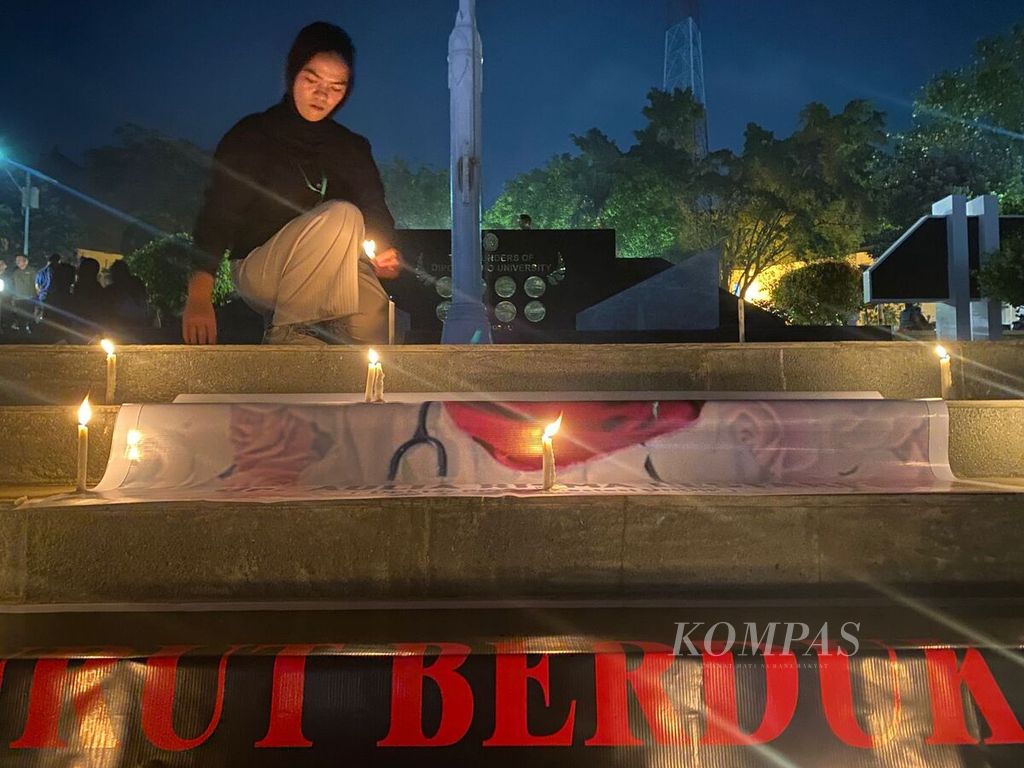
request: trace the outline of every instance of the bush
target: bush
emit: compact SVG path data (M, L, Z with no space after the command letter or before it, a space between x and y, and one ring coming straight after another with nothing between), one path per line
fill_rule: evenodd
M979 290L982 296L1004 302L1014 306L1024 305L1024 230L1004 239L999 251L989 255L983 268L977 272Z
M780 279L773 295L772 302L787 318L791 323L809 325L844 325L850 315L861 310L864 306L862 282L862 275L859 269L844 262L821 262L808 265L788 273Z
M160 240L152 241L124 258L133 274L145 284L151 305L160 312L163 318L179 315L183 309L187 293L188 280L193 270L192 241L188 234L177 234ZM214 305L224 304L233 292L227 259L223 258L216 278L213 295Z

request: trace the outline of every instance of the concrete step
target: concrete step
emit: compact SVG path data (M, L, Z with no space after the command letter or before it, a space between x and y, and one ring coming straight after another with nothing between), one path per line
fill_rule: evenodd
M877 391L887 398L935 397L940 394L939 366L932 344L905 342L848 342L788 344L522 345L492 346L401 346L382 349L388 389L397 392L606 391ZM230 347L138 346L119 350L116 402L168 402L181 393L362 392L365 375L365 348ZM90 391L95 402L102 402L105 389L105 355L99 348L27 346L0 347L0 404L76 404ZM1024 390L1024 341L951 343L953 379L958 399L1020 399Z
M230 503L172 503L41 508L7 507L0 515L0 604L16 605L330 600L355 603L377 600L722 597L768 593L810 597L876 596L894 591L919 596L1024 598L1024 494L947 493L914 495L704 496L553 498L432 498L260 504Z
M70 486L74 484L76 468L76 406L0 406L0 433L3 437L3 452L9 459L0 463L0 497L15 498L22 495L45 495L46 486ZM1024 478L1024 400L1011 401L950 401L948 405L950 420L950 462L955 474L963 478ZM114 406L95 407L90 429L89 482L99 482L107 462L114 422L118 408Z

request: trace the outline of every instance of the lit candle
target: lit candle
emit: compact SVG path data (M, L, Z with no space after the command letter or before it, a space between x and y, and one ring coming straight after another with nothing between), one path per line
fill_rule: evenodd
M117 362L115 344L109 339L103 339L100 343L101 348L106 352L106 397L105 401L108 405L113 403L115 398L117 370Z
M382 367L382 363L379 360L376 364L376 372L374 380L373 402L384 402L384 372Z
M939 345L934 349L939 358L940 372L940 389L942 399L951 399L953 387L953 383L951 371L951 356L943 346Z
M141 445L142 435L140 431L136 429L132 429L127 432L126 439L126 458L130 461L137 461L141 460L140 443Z
M88 423L93 415L87 396L83 401L78 412L78 450L77 473L77 490L83 493L86 489L88 458Z
M374 240L366 240L363 244L364 251L370 260L375 259L376 253L376 244Z
M554 487L556 477L555 466L555 459L553 447L553 437L559 430L563 416L560 414L557 420L547 426L544 430L542 437L543 475L543 490L548 491Z
M364 401L368 403L373 401L376 395L377 387L377 378L381 373L379 361L379 355L374 349L370 349L368 353L368 365L364 396Z

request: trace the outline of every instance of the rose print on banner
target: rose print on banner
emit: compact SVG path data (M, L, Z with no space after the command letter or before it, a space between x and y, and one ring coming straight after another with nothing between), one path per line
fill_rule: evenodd
M304 417L299 409L281 406L236 406L231 409L230 436L234 451L234 465L224 476L227 486L239 489L259 489L294 485L303 471L312 464L324 457L334 442L330 435L319 429L313 421Z
M879 481L892 476L894 466L898 467L900 481L925 482L933 477L929 450L929 422L913 414L894 415L883 406L870 402L835 405L828 430L822 430L812 414L804 412L800 404L777 402L751 402L724 405L723 426L731 436L731 441L749 452L760 471L760 481L773 483L802 482L812 479L824 481L842 481L852 479Z
M702 403L692 401L624 401L620 402L520 402L499 403L477 402L445 402L445 408L453 422L503 466L524 471L540 470L542 464L541 437L544 427L563 414L563 421L557 442L556 465L562 468L592 460L684 428L698 419Z

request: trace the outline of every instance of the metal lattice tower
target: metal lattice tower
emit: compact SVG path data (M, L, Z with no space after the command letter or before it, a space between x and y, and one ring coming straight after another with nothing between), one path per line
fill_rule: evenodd
M702 41L698 0L668 0L668 25L666 30L663 90L671 93L675 89L692 90L695 99L706 107ZM696 139L698 150L703 156L708 150L707 118L699 128Z

